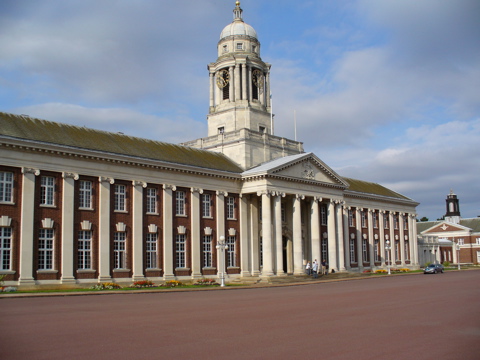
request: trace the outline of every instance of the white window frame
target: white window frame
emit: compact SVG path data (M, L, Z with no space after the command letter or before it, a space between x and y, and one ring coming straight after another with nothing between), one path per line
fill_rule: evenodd
M114 211L121 212L126 212L127 207L126 206L126 198L127 190L125 185L119 184L115 184L114 193L115 198L114 201Z
M13 195L14 179L14 175L12 172L0 171L0 203L13 203Z
M202 217L205 218L209 218L213 217L211 215L212 199L210 194L202 194Z
M362 249L363 261L366 262L368 261L368 240L366 239L362 239Z
M379 254L379 240L374 240L374 261L376 262L380 262L381 260Z
M93 268L91 266L92 262L92 230L79 230L78 233L78 255L77 253L78 264L77 268L81 270L88 270Z
M397 230L398 228L398 224L399 220L398 222L399 218L398 220L398 214L393 214L394 229Z
M321 248L322 256L322 260L327 261L328 259L328 239L322 239L321 242Z
M463 246L461 245L465 245L464 238L458 238L457 241L458 245Z
M349 227L354 227L354 221L353 212L350 208L348 211L348 221Z
M84 180L80 180L79 183L79 208L82 209L92 209L92 191L93 185L92 181Z
M185 192L183 191L176 191L176 215L179 216L184 216L186 215L185 206Z
M127 265L126 262L127 258L126 249L126 232L121 231L123 232L115 232L114 235L114 269L127 269Z
M175 250L176 256L176 268L186 268L186 235L184 234L177 234L176 237L176 246Z
M236 50L244 50L244 44L242 43L237 42L236 45Z
M385 214L387 213L383 214L384 225L384 229L389 229L389 214Z
M408 260L410 260L409 255L410 251L409 250L409 241L407 240L405 240L404 244L405 258L406 262Z
M40 204L46 206L55 206L55 195L54 197L55 189L55 177L49 176L41 176L41 195Z
M11 270L12 260L11 258L12 254L12 227L0 227L0 270Z
M228 236L227 239L226 244L228 245L227 252L227 267L236 267L236 236Z
M157 261L157 250L158 234L156 233L147 233L146 236L146 269L154 269L158 268Z
M321 216L321 225L327 225L327 210L325 206L321 206L320 208Z
M158 214L157 193L157 189L155 188L151 188L151 187L146 189L146 213L151 214Z
M476 238L476 245L480 245L480 238Z
M367 221L366 212L363 210L361 210L361 224L362 228L366 228L367 226L366 221L367 223L366 219Z
M212 236L210 235L204 235L202 240L203 254L203 266L204 268L208 268L212 267Z
M378 214L375 212L373 212L372 215L373 228L377 229L378 227Z
M399 240L395 240L395 261L399 261L400 259L400 242Z
M40 229L39 233L38 250L38 270L54 270L54 229Z
M355 242L357 240L353 239L350 239L349 247L350 255L350 263L357 263L356 259Z
M232 220L236 219L235 214L235 198L231 196L228 196L227 199L227 219Z

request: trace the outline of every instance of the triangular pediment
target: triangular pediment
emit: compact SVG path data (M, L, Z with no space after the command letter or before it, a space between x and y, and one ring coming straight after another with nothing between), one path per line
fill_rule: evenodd
M349 185L338 174L312 153L289 156L274 160L247 171L242 174L245 176L250 176L267 175L288 178L288 179L297 180L308 181L347 187Z
M434 233L436 234L440 233L461 232L470 231L471 229L467 227L460 225L444 221L429 228L423 231L422 234L430 234Z

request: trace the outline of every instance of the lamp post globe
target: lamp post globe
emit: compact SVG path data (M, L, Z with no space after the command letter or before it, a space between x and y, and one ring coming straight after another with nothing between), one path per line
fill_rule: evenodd
M221 235L219 238L218 243L216 247L219 252L219 275L221 283L221 287L225 287L225 251L228 247L229 246L225 244L225 236Z
M387 252L387 266L388 274L391 275L390 262L390 253L391 245L390 247L390 242L387 238L385 248Z

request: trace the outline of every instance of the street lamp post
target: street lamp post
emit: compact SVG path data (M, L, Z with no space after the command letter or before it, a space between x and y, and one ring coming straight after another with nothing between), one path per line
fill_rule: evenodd
M389 276L391 274L390 263L390 253L391 245L390 247L390 242L387 238L386 243L385 249L387 252L387 268Z
M221 235L223 236L220 236L216 247L219 252L220 259L219 260L219 274L221 282L221 287L225 287L225 250L228 249L228 245L225 242L225 236Z
M462 269L460 267L460 247L459 243L456 244L457 256L457 260L458 270Z

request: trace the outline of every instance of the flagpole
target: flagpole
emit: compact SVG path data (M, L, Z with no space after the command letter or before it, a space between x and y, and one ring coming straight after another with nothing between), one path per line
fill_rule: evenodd
M273 103L272 94L270 92L270 99L271 115L270 113L271 117L271 134L274 135L274 131L273 116Z

